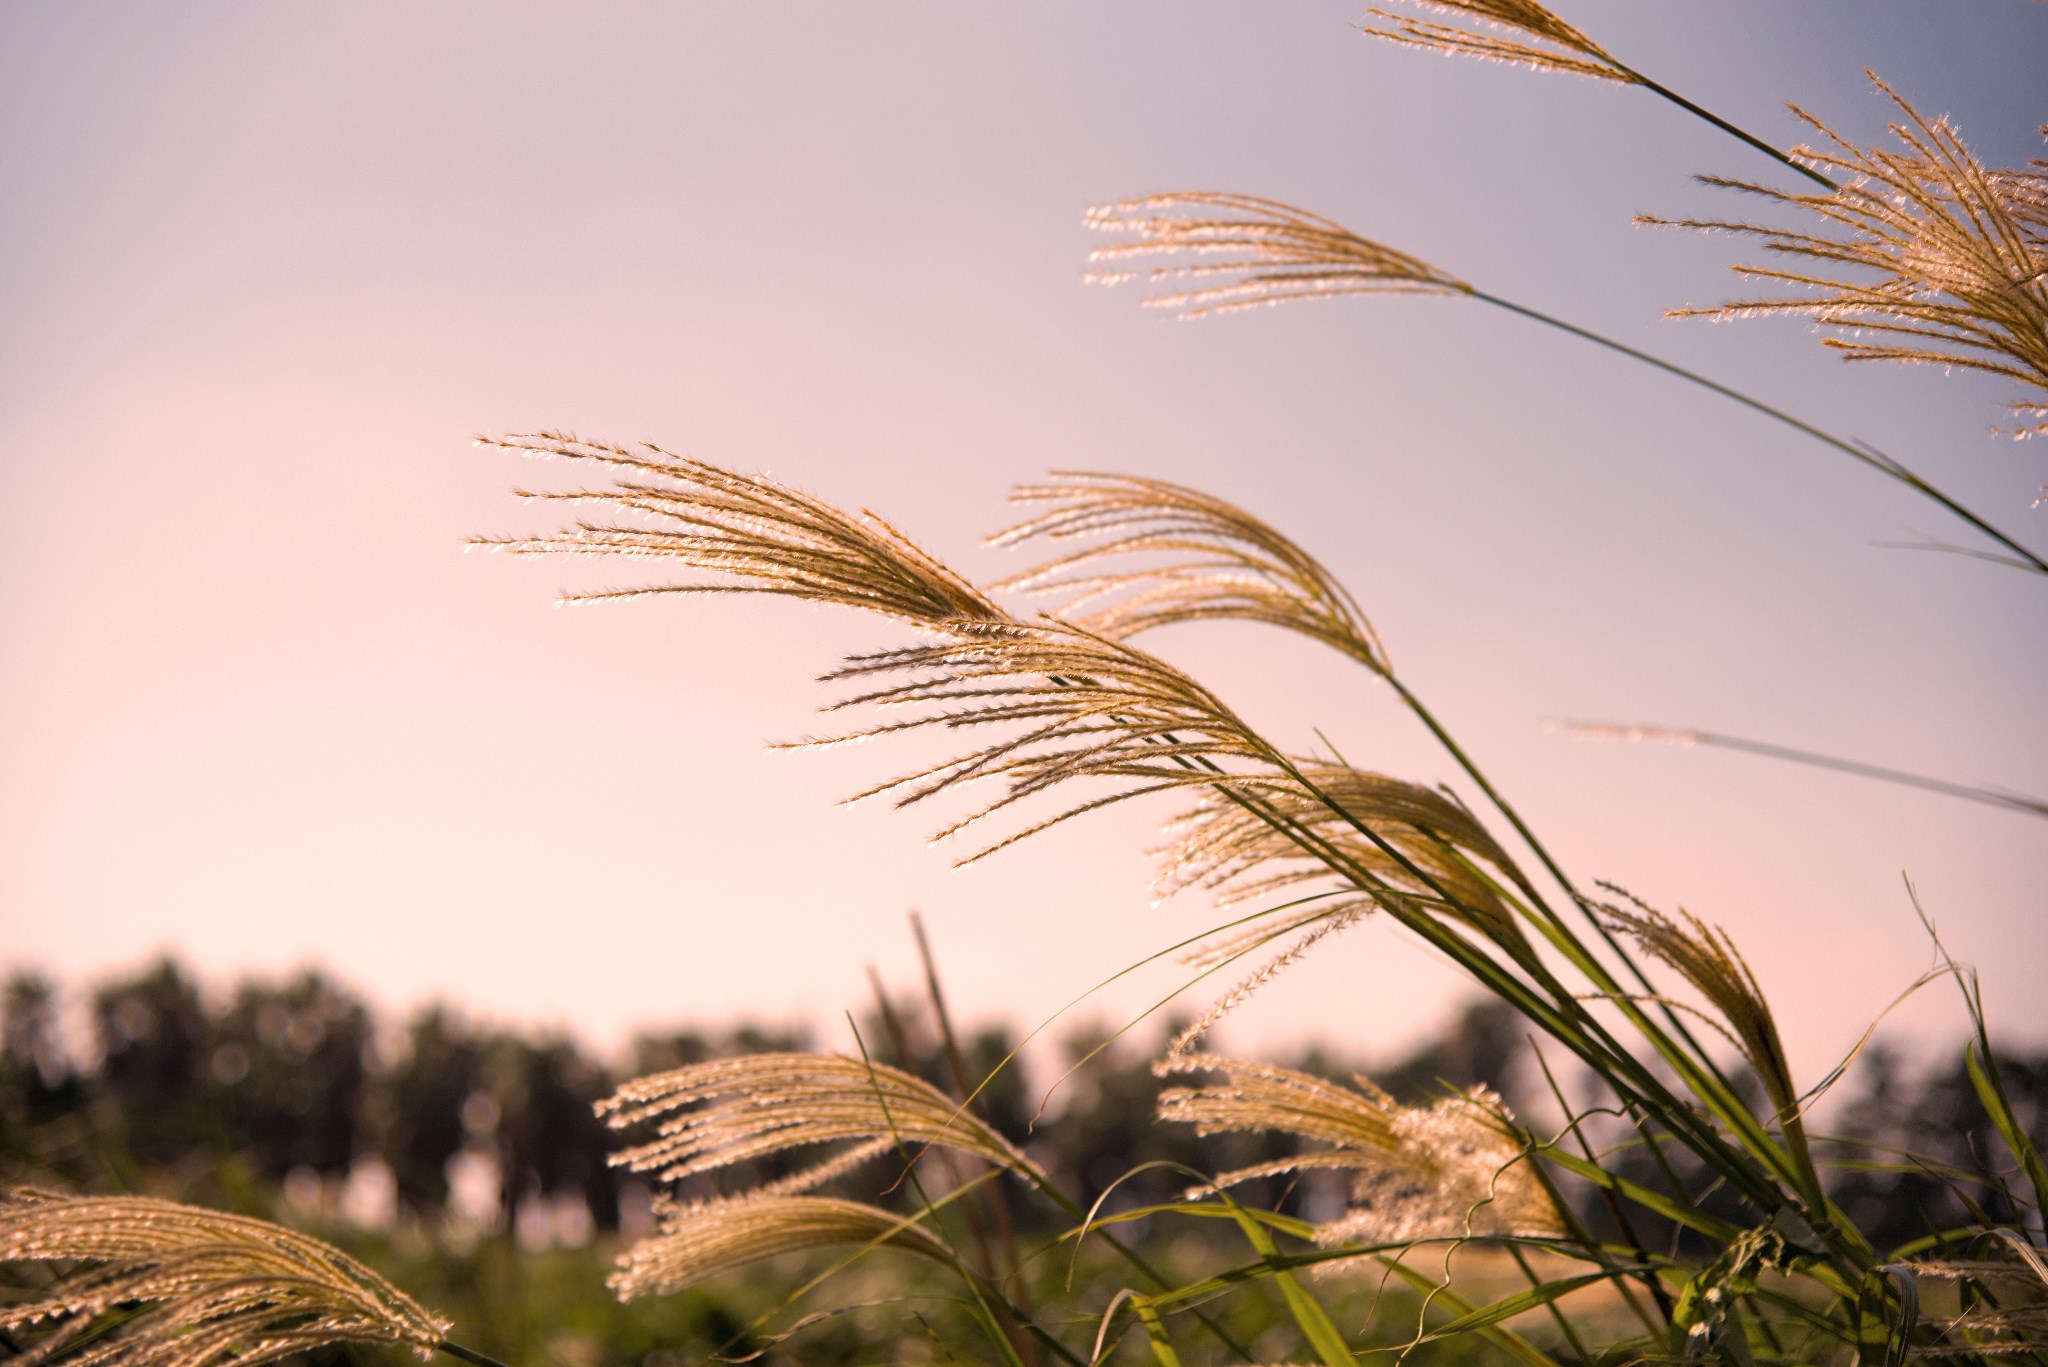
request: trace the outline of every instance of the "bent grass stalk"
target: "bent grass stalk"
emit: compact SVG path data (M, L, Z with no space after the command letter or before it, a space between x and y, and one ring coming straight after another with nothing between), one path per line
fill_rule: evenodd
M1247 195L1206 191L1173 191L1101 206L1089 211L1088 225L1099 232L1132 234L1134 239L1091 252L1090 281L1111 286L1132 279L1128 264L1147 258L1190 256L1192 261L1153 266L1147 274L1152 283L1189 279L1194 285L1147 297L1145 306L1172 309L1185 319L1299 300L1363 294L1407 293L1463 296L1610 350L1747 408L1816 441L1909 488L2001 546L2010 556L1993 556L1994 562L2048 576L2048 560L2019 543L1897 460L1856 441L1837 436L1739 390L1629 344L1491 292L1292 205Z
M1466 21L1467 27L1421 19L1374 7L1366 12L1383 23L1359 25L1367 35L1423 49L1642 87L1814 182L1833 190L1836 183L1825 174L1623 63L1587 35L1535 0L1411 0L1417 7L1442 12ZM1529 36L1534 43L1506 36L1516 30Z

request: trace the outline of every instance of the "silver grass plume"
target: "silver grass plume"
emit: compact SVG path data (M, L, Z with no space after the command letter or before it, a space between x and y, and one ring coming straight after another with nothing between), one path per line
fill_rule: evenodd
M1078 627L1045 617L1036 622L949 623L949 636L935 643L857 656L823 678L837 682L882 683L832 705L837 709L868 705L910 714L833 737L793 743L793 748L838 745L894 733L933 729L952 733L997 726L1009 732L978 749L879 784L850 800L889 795L902 806L975 784L996 783L1002 791L933 835L940 842L1012 805L1074 780L1110 780L1116 787L1075 802L961 859L966 864L1072 817L1147 793L1196 787L1252 792L1290 785L1284 759L1206 688L1158 658Z
M77 1367L253 1367L338 1342L406 1346L429 1358L450 1327L363 1265L328 1244L266 1221L151 1198L76 1196L25 1188L0 1197L0 1261L76 1264L51 1287L0 1307L0 1327L11 1333L40 1332L38 1340L9 1360L28 1367L61 1358ZM109 1330L101 1319L108 1311L140 1309Z
M1413 0L1418 8L1452 16L1457 23L1441 23L1377 8L1367 9L1370 19L1359 26L1368 35L1411 46L1628 84L1643 84L1643 78L1617 61L1589 37L1534 0Z
M1087 224L1099 232L1130 234L1134 239L1093 250L1089 281L1114 285L1132 279L1131 263L1166 257L1187 258L1151 268L1146 274L1150 282L1187 281L1189 286L1146 298L1145 306L1174 309L1186 318L1296 300L1366 294L1470 294L1473 287L1419 259L1353 233L1333 221L1280 202L1240 194L1190 191L1167 193L1095 207L1088 212Z
M767 1053L706 1062L634 1080L598 1105L599 1114L614 1128L624 1130L652 1122L658 1137L615 1154L612 1162L669 1182L790 1149L854 1140L853 1146L813 1166L754 1191L751 1196L779 1196L805 1192L904 1143L942 1146L1022 1174L1037 1174L1035 1166L996 1131L922 1079L887 1065L833 1055L806 1053Z
M964 857L966 863L1076 816L1150 792L1204 789L1271 815L1270 798L1286 794L1299 809L1334 808L1290 760L1187 674L1105 632L1045 616L1028 622L1008 613L876 517L856 518L780 484L643 447L640 452L547 433L491 443L528 454L590 460L625 472L609 490L562 497L630 509L654 520L634 529L587 524L536 538L487 540L483 544L531 553L618 554L674 560L711 578L626 592L769 592L875 610L922 629L928 643L853 657L825 680L872 685L828 710L871 705L896 714L891 720L786 748L830 746L925 729L954 734L987 727L1004 733L968 752L878 784L852 800L888 795L902 806L981 783L1000 790L936 832L937 841L1074 779L1107 784ZM1279 597L1293 594L1298 614L1316 615L1343 646L1384 671L1384 659L1363 619L1321 568L1269 528L1191 490L1172 495L1218 538L1234 538L1241 567L1295 577L1291 587L1275 581L1273 611L1287 612ZM1159 498L1173 488L1126 480L1121 487ZM1158 612L1206 610L1193 596L1176 608L1157 602ZM1341 849L1321 841L1319 852L1345 869ZM1347 873L1368 889L1377 880L1353 865Z
M471 545L521 554L622 556L676 565L712 577L706 581L567 595L572 602L675 593L767 593L857 607L915 623L949 619L995 619L1003 614L980 592L870 511L857 517L765 476L745 475L645 444L631 450L555 432L478 439L480 444L538 457L582 461L617 472L606 489L566 493L518 491L528 499L602 507L631 518L632 524L584 521L564 530L532 537L478 537Z
M1898 1265L1912 1277L1960 1284L1965 1289L1954 1312L1922 1314L1942 1331L1948 1343L1914 1351L1917 1358L2007 1355L2048 1350L2048 1249L2039 1248L2009 1230L1993 1230L1989 1249L2011 1256L2001 1259L1916 1258Z
M1163 1091L1159 1102L1161 1119L1193 1125L1201 1136L1276 1131L1328 1146L1295 1156L1220 1174L1215 1183L1222 1188L1250 1179L1312 1169L1338 1169L1350 1173L1353 1199L1344 1215L1317 1228L1319 1242L1400 1245L1424 1239L1484 1236L1546 1236L1559 1232L1560 1219L1500 1098L1482 1087L1424 1107L1404 1107L1362 1076L1350 1089L1289 1068L1211 1055L1192 1055L1155 1064L1157 1074L1221 1073L1221 1083Z
M625 1252L607 1282L621 1300L677 1291L722 1272L771 1257L831 1247L892 1247L919 1254L951 1267L954 1259L942 1241L911 1219L859 1202L828 1197L751 1195L744 1197L686 1204L664 1203L657 1211L657 1232Z
M1511 860L1467 809L1432 788L1324 761L1297 759L1292 762L1311 789L1274 791L1267 802L1291 829L1308 832L1407 902L1468 927L1525 964L1532 953L1490 867L1519 886L1525 881ZM1162 897L1189 889L1208 890L1220 906L1311 895L1320 916L1370 910L1377 902L1376 890L1349 877L1336 887L1330 862L1312 855L1299 840L1255 813L1212 795L1204 795L1173 826L1174 839L1159 850L1155 891ZM1255 923L1204 949L1200 961L1210 962L1271 928ZM1434 884L1435 888L1357 831L1355 823L1368 827Z
M1598 905L1612 929L1631 935L1647 952L1673 969L1707 1001L1727 1027L1726 1031L1762 1084L1780 1122L1789 1128L1798 1124L1798 1102L1787 1059L1771 1010L1755 977L1726 931L1682 909L1673 918L1610 884L1601 886L1627 899L1629 906Z
M1173 1040L1171 1053L1184 1054L1220 1019L1302 957L1313 944L1396 898L1406 907L1464 926L1526 968L1536 960L1502 888L1502 880L1527 890L1526 880L1503 850L1466 809L1435 789L1325 761L1297 758L1291 762L1306 786L1269 792L1260 813L1210 792L1168 829L1173 839L1158 850L1154 894L1163 897L1191 889L1205 890L1220 909L1273 902L1272 909L1209 939L1190 953L1188 961L1205 968L1233 960L1290 935L1298 936L1230 990ZM1361 824L1393 850L1392 854L1359 832Z
M1383 644L1350 593L1317 560L1274 528L1234 505L1186 486L1136 476L1059 471L1049 483L1021 486L1011 494L1014 505L1051 505L988 540L991 545L1009 547L1041 539L1059 546L1080 543L1045 564L997 583L994 588L1058 595L1057 615L1117 641L1173 623L1206 620L1253 621L1292 630L1328 645L1380 673L1391 673Z
M1859 148L1797 105L1793 110L1829 141L1826 149L1800 148L1794 155L1849 178L1835 193L1795 194L1721 177L1701 177L1704 183L1751 193L1822 220L1812 233L1783 230L1740 221L1641 218L1647 224L1736 233L1759 240L1764 251L1805 264L1789 266L1736 265L1747 278L1800 287L1807 295L1734 300L1714 307L1677 309L1667 316L1723 318L1777 313L1805 315L1833 333L1822 341L1851 360L1885 360L1962 367L2004 376L2048 398L2048 161L2034 159L2026 170L1986 170L1945 117L1930 122L1873 73L1870 78L1903 116L1889 127L1902 149ZM2014 436L2048 435L2048 402L2032 398L2009 405L2022 420Z

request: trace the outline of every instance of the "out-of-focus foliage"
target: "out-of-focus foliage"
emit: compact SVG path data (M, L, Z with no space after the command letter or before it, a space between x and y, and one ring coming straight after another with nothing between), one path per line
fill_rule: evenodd
M358 996L316 972L210 992L168 960L129 977L68 993L33 973L13 976L0 999L0 1179L110 1192L149 1192L282 1219L331 1238L458 1323L463 1340L519 1364L675 1366L771 1346L754 1326L799 1279L779 1274L739 1278L619 1305L603 1280L619 1237L647 1231L648 1191L606 1164L615 1142L590 1109L619 1079L727 1056L807 1047L803 1032L753 1026L643 1034L616 1071L569 1038L496 1029L434 1005L399 1023L379 1022ZM1287 1141L1269 1134L1197 1138L1192 1127L1159 1124L1148 1049L1107 1048L1060 1085L1035 1126L1043 1082L1006 1068L979 1097L983 1116L1077 1197L1115 1211L1171 1200L1187 1183L1174 1165L1214 1172L1283 1158ZM1997 1151L1962 1065L1923 1074L1881 1049L1866 1057L1829 1137L1831 1194L1885 1247L1906 1243L1929 1227L1962 1224L1992 1188L1972 1178ZM1521 1028L1503 1006L1475 1003L1417 1053L1373 1069L1392 1094L1417 1104L1472 1085L1494 1086L1526 1112L1543 1109ZM944 1359L948 1353L894 1307L810 1323L792 1347L804 1363L874 1360L883 1341L900 1360ZM952 1074L940 1037L913 1001L865 1015L860 1028L876 1057L949 1088ZM1227 1227L1156 1217L1116 1227L1120 1237L1189 1276L1236 1257ZM1245 1183L1240 1199L1315 1220L1342 1208L1343 1192L1322 1173ZM874 1300L949 1296L943 1275L899 1259L851 1275L874 1280ZM2037 1130L2048 1123L2048 1057L2001 1060L2016 1106ZM1287 1350L1285 1318L1256 1298L1233 1298L1228 1328L1245 1342ZM1417 1304L1397 1286L1372 1310L1365 1285L1325 1284L1332 1304L1397 1327ZM968 1075L984 1078L1015 1044L1007 1029L985 1026L960 1041ZM684 1195L700 1197L785 1175L781 1155L693 1181ZM1023 1246L1053 1260L1068 1256L1043 1212L1016 1204ZM1288 1063L1329 1078L1348 1074L1359 1061L1309 1049ZM1060 1066L1089 1054L1107 1032L1083 1026L1068 1034ZM1670 1247L1680 1232L1637 1212L1637 1236ZM1464 1361L1476 1344L1426 1344L1418 1361ZM1616 1169L1655 1181L1652 1156L1620 1152ZM876 1196L901 1175L886 1162L862 1179ZM1896 1163L1898 1148L1933 1158L1938 1166ZM321 1364L378 1350L316 1353ZM1611 1217L1590 1206L1580 1216L1596 1228Z

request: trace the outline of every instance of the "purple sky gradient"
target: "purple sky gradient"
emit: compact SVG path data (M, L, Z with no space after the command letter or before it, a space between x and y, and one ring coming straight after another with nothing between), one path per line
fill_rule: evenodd
M0 452L0 949L74 982L174 949L214 976L321 962L394 1009L442 996L501 1020L562 1022L605 1042L634 1025L750 1014L831 1022L865 997L864 964L910 982L906 907L924 909L961 1014L1036 1021L1104 975L1207 924L1201 904L1150 906L1144 851L1165 808L1133 806L959 872L922 840L939 815L833 804L912 758L877 746L806 758L763 749L818 728L815 676L845 652L895 643L886 625L784 603L660 600L558 613L555 591L641 573L459 554L465 536L547 526L508 489L573 476L470 447L470 434L554 425L617 441L647 438L877 510L972 575L1014 567L977 541L1006 521L1005 488L1057 466L1151 473L1233 497L1315 550L1357 593L1402 669L1575 871L1727 924L1780 1008L1797 1065L1815 1077L1930 959L1900 882L1909 873L1956 953L1979 964L1997 1028L2046 1045L2048 824L1735 754L1571 742L1540 724L1578 716L1686 724L2034 793L2048 790L2048 586L1988 565L1872 543L1959 530L1867 470L1699 392L1466 300L1345 300L1180 325L1080 281L1087 204L1167 188L1229 189L1295 201L1502 293L1654 349L1892 451L2035 545L2048 544L2048 445L1992 441L2001 382L1836 362L1796 322L1668 323L1662 309L1726 297L1736 243L1632 228L1630 215L1738 212L1691 172L1771 178L1772 164L1641 92L1397 50L1354 33L1352 4L1075 3L1017 5L12 4L0 19ZM1561 3L1561 12L1641 68L1772 140L1797 141L1791 97L1871 142L1886 118L1860 73L1872 66L1998 165L2039 154L2048 10L2039 0ZM1368 676L1249 628L1152 641L1293 747L1327 734L1355 764L1433 782L1454 774ZM1425 952L1375 924L1346 934L1243 1011L1230 1038L1249 1046L1312 1033L1381 1053L1425 1036L1460 990ZM1931 990L1897 1017L1901 1033L1947 1038L1962 1020L1951 991ZM1135 1011L1170 985L1157 973L1105 993L1102 1014Z

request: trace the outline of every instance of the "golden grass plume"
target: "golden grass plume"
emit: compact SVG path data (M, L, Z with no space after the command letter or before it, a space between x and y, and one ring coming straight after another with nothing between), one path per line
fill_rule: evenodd
M1443 23L1378 8L1367 8L1368 19L1359 26L1366 34L1409 46L1628 84L1641 83L1642 78L1609 55L1598 43L1535 0L1413 0L1418 9L1451 16L1453 23Z
M832 1247L894 1247L950 1265L952 1258L944 1243L913 1220L864 1203L830 1197L753 1195L698 1203L665 1203L657 1209L657 1232L625 1251L607 1282L621 1300L675 1292L720 1273L771 1257Z
M615 472L607 488L566 493L519 490L521 498L606 508L633 521L587 522L533 537L474 537L472 546L531 555L610 555L675 565L709 577L691 582L568 595L569 602L661 594L766 593L862 608L916 624L951 619L994 619L1003 615L982 593L870 511L855 515L761 475L746 475L645 444L634 449L584 440L558 431L478 439L478 443L535 457L586 462Z
M1471 292L1471 286L1406 253L1359 236L1330 220L1278 201L1225 192L1183 191L1132 199L1091 209L1086 220L1092 229L1133 238L1093 250L1088 280L1112 286L1132 279L1134 262L1179 257L1144 272L1150 282L1186 281L1189 285L1146 298L1145 306L1175 309L1184 319L1301 299L1396 293L1441 295Z
M795 747L835 745L928 728L962 733L985 727L1003 727L1007 733L974 750L877 785L852 800L888 794L903 806L976 783L997 782L1004 791L936 832L934 841L945 840L1000 811L1073 780L1108 780L1115 788L1080 800L963 858L968 863L1072 817L1147 793L1197 786L1266 787L1286 783L1277 752L1207 689L1163 660L1078 627L1049 619L960 625L947 640L858 656L824 677L829 681L883 683L840 701L834 708L873 706L909 715Z
M1314 914L1325 917L1370 910L1385 889L1469 928L1525 963L1531 952L1501 888L1501 880L1525 882L1513 862L1467 809L1436 789L1326 761L1295 759L1292 766L1308 781L1305 789L1277 789L1265 796L1269 813L1280 816L1280 824L1214 794L1205 794L1172 828L1174 839L1160 850L1155 890L1163 896L1189 889L1203 889L1225 908L1280 897L1295 901L1314 894ZM1377 887L1362 887L1356 878L1337 878L1329 860L1319 857L1295 833L1304 832L1341 853L1346 864L1368 871ZM1270 928L1261 919L1206 947L1199 961L1214 961ZM1359 834L1361 823L1394 848L1401 860ZM1299 906L1275 911L1276 918L1302 914Z
M1849 360L1923 363L1979 370L2013 379L2037 395L2009 405L2020 421L2013 436L2048 435L2048 161L2036 158L2023 170L1985 169L1946 117L1929 121L1872 72L1870 77L1901 115L1889 127L1900 148L1859 148L1809 112L1793 109L1828 141L1826 148L1800 148L1795 154L1848 179L1834 193L1796 194L1722 177L1702 177L1706 183L1751 193L1821 220L1812 232L1800 232L1741 221L1644 217L1642 223L1736 233L1757 240L1765 252L1800 263L1783 267L1743 264L1733 268L1748 278L1800 288L1807 294L1734 300L1713 307L1675 309L1670 316L1724 318L1779 313L1804 315L1831 333L1822 340Z
M1781 1121L1791 1123L1797 1120L1797 1098L1787 1059L1774 1019L1758 982L1726 931L1680 908L1675 918L1640 901L1621 889L1605 883L1603 887L1628 901L1628 907L1602 903L1598 908L1613 929L1630 934L1647 952L1673 969L1706 1000L1726 1025L1728 1034L1757 1075Z
M1228 502L1185 486L1137 476L1087 472L1055 472L1051 481L1016 488L1011 502L1024 506L1043 505L1043 510L989 539L992 545L1012 547L1039 540L1072 548L1030 571L1009 577L994 588L1058 595L1057 615L1117 641L1173 623L1207 620L1251 621L1281 627L1325 643L1381 673L1391 672L1383 644L1353 597L1320 562L1271 526Z
M753 1196L782 1196L807 1191L902 1144L942 1146L1019 1173L1036 1174L1037 1168L999 1133L922 1079L888 1065L829 1054L787 1052L758 1054L696 1064L631 1081L598 1106L599 1113L617 1130L654 1124L657 1137L615 1154L613 1162L670 1182L794 1148L853 1141L852 1147L756 1191Z
M1250 1179L1313 1169L1341 1169L1351 1174L1352 1200L1345 1214L1317 1228L1322 1243L1404 1244L1422 1239L1482 1236L1549 1236L1560 1230L1560 1217L1526 1155L1503 1102L1484 1087L1446 1098L1428 1107L1403 1107L1363 1076L1347 1088L1295 1070L1217 1055L1192 1055L1155 1064L1158 1074L1218 1073L1223 1081L1205 1086L1166 1089L1159 1101L1161 1119L1194 1125L1199 1135L1277 1131L1328 1146L1297 1155L1220 1174L1215 1181L1222 1188Z
M269 1222L151 1198L80 1196L23 1188L0 1198L0 1261L77 1264L39 1294L0 1307L0 1328L38 1337L10 1361L29 1367L59 1358L79 1367L252 1367L336 1343L403 1345L428 1358L450 1327L363 1265L326 1243ZM140 1306L140 1310L109 1330L101 1316Z

